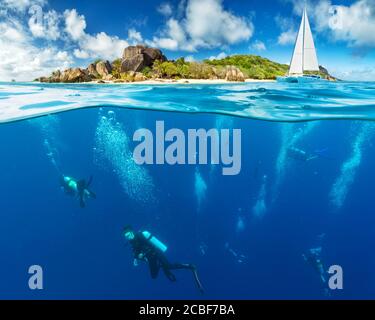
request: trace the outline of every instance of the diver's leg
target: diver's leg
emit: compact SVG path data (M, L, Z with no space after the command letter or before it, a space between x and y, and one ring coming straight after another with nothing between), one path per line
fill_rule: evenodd
M91 191L89 191L90 198L97 199L97 197L95 193Z
M155 258L148 258L148 260L150 272L152 279L156 279L158 276L160 268L160 264L159 264L157 259Z
M203 287L199 279L196 267L195 266L191 264L186 264L176 263L174 264L170 264L169 268L170 270L185 269L191 270L193 274L194 278L198 288L203 295L204 292Z
M81 208L85 208L85 201L82 194L81 196L80 194L79 198L80 206Z
M188 264L174 263L176 264L170 264L169 267L171 270L186 269L193 270L195 268L194 265Z
M171 266L172 266L164 255L160 255L159 257L159 261L162 269L167 278L172 282L176 282L176 280L177 280L175 276L171 271L172 270Z

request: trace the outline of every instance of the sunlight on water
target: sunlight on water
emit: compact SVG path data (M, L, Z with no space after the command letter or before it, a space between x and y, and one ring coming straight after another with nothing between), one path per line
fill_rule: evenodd
M372 139L375 133L375 123L363 123L365 124L360 124L360 126L356 135L352 142L352 151L351 155L342 165L340 174L337 178L332 187L330 194L331 203L336 209L340 209L344 204L349 192L350 188L354 181L356 176L357 171L361 163L363 156L363 151L365 143Z
M195 193L197 200L197 211L200 212L202 203L206 196L207 186L207 185L200 172L198 168L196 168L195 175Z
M262 180L262 184L260 189L259 192L256 203L252 209L253 215L255 218L260 219L264 216L267 210L266 201L267 192L266 190L268 178L265 175Z
M234 120L236 120L232 117L226 116L217 116L215 117L215 121L214 128L215 128L220 131L220 130L225 129L233 129L234 125ZM210 173L209 171L210 181L215 175L218 168L219 170L219 166L217 165L211 164L210 167Z
M50 115L45 117L34 119L29 121L30 124L39 130L43 140L43 144L47 157L53 166L60 175L61 172L60 156L58 149L59 142L58 137L60 129L60 125L59 118L56 116Z
M116 117L114 111L109 111L107 116L102 116L99 112L99 122L96 130L95 137L94 160L97 165L105 168L107 165L116 174L125 193L133 200L143 203L155 202L154 191L154 185L151 177L145 167L138 166L134 161L130 147L130 141L125 131L120 123L116 121Z
M246 228L245 219L243 215L242 208L239 208L238 211L238 213L236 225L236 233L242 233L245 229Z

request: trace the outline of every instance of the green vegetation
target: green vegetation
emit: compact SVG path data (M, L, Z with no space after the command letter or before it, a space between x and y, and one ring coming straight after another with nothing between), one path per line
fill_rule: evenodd
M175 61L157 62L153 65L152 72L158 77L173 78L202 79L213 79L217 78L221 79L225 78L225 68L228 66L234 66L240 69L244 74L246 78L257 79L276 79L277 76L282 76L286 74L288 70L288 65L280 64L258 56L248 55L235 55L219 60L206 60L202 62L186 62L183 57Z
M186 62L183 57L175 61L168 61L164 62L156 61L153 66L152 72L156 77L163 78L167 78L178 79L182 78L191 79L208 79L216 77L215 68L204 63L192 62Z
M115 60L112 63L112 74L116 79L120 79L121 77L121 69L122 61L120 58Z
M142 74L147 78L152 78L152 69L150 67L146 67L142 70Z
M277 76L283 76L287 73L289 68L288 65L280 64L259 56L249 55L235 55L219 60L205 60L204 63L217 67L223 67L228 65L232 65L238 67L244 74L246 78L257 79L263 80L264 79L276 79Z
M277 76L282 76L286 74L288 70L288 66L274 62L258 56L248 55L235 55L219 60L206 60L202 62L187 62L184 58L180 58L175 61L155 61L153 68L147 67L142 70L142 74L148 79L155 78L180 79L224 79L226 75L226 66L234 66L238 68L242 71L246 78L257 79L276 79ZM121 58L112 62L113 69L112 74L116 79L129 80L128 74L121 72Z

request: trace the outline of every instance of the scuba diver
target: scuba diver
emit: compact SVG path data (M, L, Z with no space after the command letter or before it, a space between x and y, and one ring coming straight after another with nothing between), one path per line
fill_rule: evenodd
M171 272L172 270L183 269L191 270L198 288L202 294L204 293L203 288L199 280L196 268L194 265L177 263L173 264L169 262L165 255L167 248L165 245L147 231L143 231L135 232L131 225L124 228L123 234L128 241L132 248L134 256L134 266L138 266L138 261L142 261L148 263L152 279L156 279L161 268L168 279L172 282L176 281L175 275Z
M294 159L297 160L306 162L309 161L313 160L319 157L319 155L318 153L314 154L311 154L303 150L299 149L295 147L289 147L287 151L289 157Z
M61 185L64 190L66 194L76 197L79 201L80 203L80 207L83 208L86 206L86 200L91 198L96 199L96 194L90 190L88 189L91 184L93 179L91 175L87 183L86 180L75 180L74 178L67 176L62 175L60 181Z
M318 274L324 288L326 296L327 295L329 295L327 285L328 281L327 280L327 272L324 267L321 258L321 254L322 248L320 247L316 247L318 248L313 248L308 250L307 253L302 255L303 259L312 266L317 274Z

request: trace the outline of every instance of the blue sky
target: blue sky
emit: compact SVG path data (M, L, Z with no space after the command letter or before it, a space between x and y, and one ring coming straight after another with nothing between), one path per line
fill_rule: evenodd
M198 60L235 54L257 54L282 63L289 63L304 1L294 0L148 0L130 1L126 0L0 0L0 80L30 80L38 76L45 75L58 68L62 69L73 66L86 66L90 61L100 58L112 60L120 56L125 46L139 43L159 47L171 59L185 57L189 60ZM320 64L328 68L330 72L341 78L359 80L375 80L375 0L309 0L307 4Z

